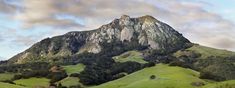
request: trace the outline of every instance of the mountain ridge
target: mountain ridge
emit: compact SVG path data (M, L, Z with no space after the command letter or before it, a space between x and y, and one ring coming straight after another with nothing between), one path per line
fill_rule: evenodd
M102 47L101 43L108 43L119 42L123 43L128 42L129 44L135 42L150 49L154 49L161 50L159 49L167 50L171 50L169 49L176 50L181 49L186 43L190 43L190 41L182 36L182 34L181 34L176 31L171 27L168 25L164 23L159 21L153 17L149 15L144 16L136 18L132 18L128 15L124 15L117 19L114 20L110 23L102 26L96 29L89 31L75 31L66 33L66 34L50 38L43 39L43 40L35 44L31 47L25 51L11 58L9 61L13 63L24 63L28 61L29 60L31 60L39 58L44 58L62 56L70 56L75 54L79 54L84 52L97 53L101 52L104 47Z

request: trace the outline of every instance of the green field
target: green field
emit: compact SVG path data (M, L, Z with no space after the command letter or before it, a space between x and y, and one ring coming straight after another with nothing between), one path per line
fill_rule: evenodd
M141 63L148 63L142 59L144 59L141 53L137 51L129 51L127 52L126 52L118 56L113 57L113 59L117 62L124 62L131 61Z
M30 88L39 87L40 86L45 87L49 86L49 81L51 80L44 78L31 78L27 79L22 79L14 81L15 84L16 82L16 85L20 85L25 86Z
M157 64L156 66L144 69L136 72L132 74L128 75L124 77L107 83L102 84L98 86L92 87L93 88L197 88L196 86L190 85L194 82L198 82L206 84L207 82L203 80L198 78L199 77L199 73L195 71L192 70L179 67L171 67L167 65L161 64ZM157 77L154 79L150 79L151 74L152 75L154 75Z
M1 73L0 76L0 81L4 81L11 80L14 76L16 74L10 73Z
M82 85L81 83L80 85L79 78L75 77L68 77L58 82L57 83L57 84L60 83L63 85L61 86L66 86L67 87L71 86Z
M79 73L84 70L85 66L86 65L80 64L76 64L78 65L71 65L63 66L63 67L67 73L67 74L78 73Z
M25 87L16 85L7 83L0 82L0 88L27 88Z
M204 46L198 45L193 45L193 46L185 50L193 51L202 55L200 58L204 59L205 58L212 56L227 57L231 56L235 56L235 53L230 51L218 49L216 49ZM182 52L183 51L179 51L174 54L175 56L179 56Z

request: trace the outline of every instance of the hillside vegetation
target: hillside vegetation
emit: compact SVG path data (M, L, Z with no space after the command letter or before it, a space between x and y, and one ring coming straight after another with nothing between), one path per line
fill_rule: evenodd
M210 48L208 47L197 45L193 45L193 46L184 50L180 50L173 54L176 58L176 59L171 62L170 61L171 66L179 66L187 68L190 68L199 71L201 74L201 78L209 79L219 81L231 80L235 79L235 53L230 51L223 50Z
M145 61L143 56L142 53L141 53L137 51L130 51L126 52L118 56L113 57L113 58L115 61L116 62L124 62L131 61L141 63L145 64L143 63L147 63L147 61Z
M6 83L0 82L0 88L27 88L22 86Z
M195 52L201 54L201 57L199 57L205 59L212 56L225 57L235 56L235 52L233 52L225 50L217 49L208 47L195 44L191 47L186 49L189 53L190 51ZM177 58L178 57L184 53L181 51L179 51L174 54Z
M67 74L78 73L79 73L84 70L85 66L86 65L81 64L77 64L75 65L70 65L62 66L67 73Z
M171 67L167 65L161 64L159 64L153 67L147 68L146 68L124 77L107 83L105 83L95 87L90 87L93 88L193 88L198 87L196 86L194 86L193 83L197 83L206 84L207 82L203 80L198 78L199 77L199 73L195 71L189 69L185 69L180 67ZM153 76L154 74L155 78L151 79L152 74ZM199 88L200 86L200 85L198 86Z
M59 85L60 84L65 87L69 87L74 86L83 85L79 82L79 78L75 77L68 77L56 83Z
M3 81L7 81L12 80L15 74L11 73L0 73L0 82Z
M17 80L13 82L17 85L21 85L29 88L44 87L48 87L49 85L49 81L51 80L44 78L36 78L32 77L34 78L23 79Z

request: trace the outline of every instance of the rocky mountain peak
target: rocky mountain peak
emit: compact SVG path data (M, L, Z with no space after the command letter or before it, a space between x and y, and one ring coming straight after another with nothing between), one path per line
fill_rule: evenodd
M152 16L148 15L143 16L138 18L139 19L143 22L147 21L150 22L157 22L158 20Z
M130 16L126 15L122 15L120 18L121 21L129 21L130 20Z
M131 20L130 16L126 15L122 15L120 19L118 20L120 20L119 23L121 25L131 25Z
M138 45L148 47L147 49L159 50L163 49L164 50L177 50L182 48L186 45L184 44L190 43L189 41L171 27L163 22L159 21L153 17L148 15L136 18L131 18L131 17L127 15L123 15L118 19L116 19L110 23L102 26L97 29L89 31L85 31L75 32L77 31L67 33L64 35L58 36L51 38L45 39L35 44L30 48L23 52L15 56L11 59L13 62L20 63L24 62L32 58L37 57L41 58L41 57L45 58L52 57L69 56L84 53L82 52L98 53L102 51L106 46L102 44L107 43L111 44L115 43L120 42L121 45L124 44L123 48L125 48L125 44L130 45ZM132 49L137 48L139 47L132 47ZM115 47L117 46L112 46Z

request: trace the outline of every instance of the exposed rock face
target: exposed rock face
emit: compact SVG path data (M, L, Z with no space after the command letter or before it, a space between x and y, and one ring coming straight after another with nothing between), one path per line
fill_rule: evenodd
M153 17L151 16L144 16L137 18L131 18L127 15L123 15L120 19L116 19L110 23L102 26L99 28L91 31L71 32L67 33L63 35L45 39L33 45L32 47L25 51L17 55L10 59L11 62L16 63L23 63L33 59L53 57L73 55L85 52L97 53L101 52L103 47L102 47L101 43L108 42L106 43L111 43L116 41L127 42L125 41L131 42L135 40L136 41L143 46L145 46L150 47L147 49L166 49L164 50L173 49L181 49L186 43L190 43L189 41L171 27L168 25L159 21Z

